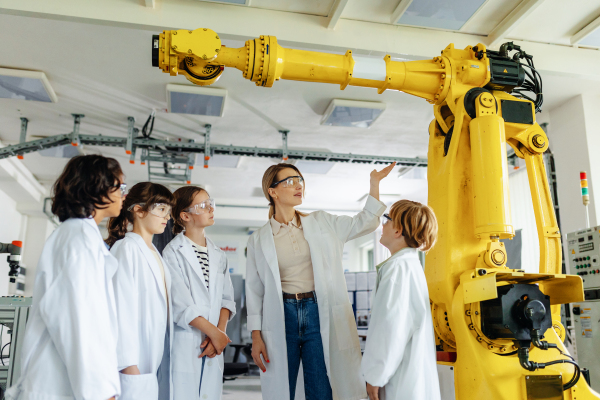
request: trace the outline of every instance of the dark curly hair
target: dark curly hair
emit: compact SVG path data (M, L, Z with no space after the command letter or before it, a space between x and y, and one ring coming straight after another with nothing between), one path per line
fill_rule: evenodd
M93 216L96 209L105 209L110 203L109 194L118 189L123 174L119 163L115 159L96 155L84 155L75 157L70 160L53 186L52 213L58 217L59 221L63 222L70 218L88 218Z
M140 182L133 186L128 193L123 203L120 215L116 217L110 218L108 225L108 230L109 236L105 241L111 248L115 242L125 237L127 230L129 224L134 222L134 213L132 207L137 204L141 204L141 211L147 212L152 205L158 203L167 204L173 207L174 203L174 199L173 195L169 189L162 185L150 182Z
M182 232L185 228L184 223L181 217L181 213L192 205L192 204L197 193L204 191L208 196L208 192L205 189L198 186L184 186L179 188L173 193L175 200L175 205L172 210L173 218L173 233L176 235Z

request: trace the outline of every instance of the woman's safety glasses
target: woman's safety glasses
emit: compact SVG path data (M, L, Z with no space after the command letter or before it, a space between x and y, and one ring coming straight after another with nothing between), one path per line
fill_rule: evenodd
M211 198L199 203L194 205L184 210L186 212L198 215L210 212L210 210L215 208L215 200Z
M161 218L166 218L166 217L171 215L171 212L172 208L170 205L162 203L156 203L151 205L148 211L151 214ZM137 205L141 206L142 207L146 204L144 203L137 203L139 204L134 204L129 207L128 211L134 210L132 209Z
M282 184L282 187L285 188L301 186L303 189L304 185L304 179L300 176L291 176L277 182L274 182L271 186L271 188L275 188L277 185Z
M383 214L383 218L384 217L382 221L382 225L385 225L391 221L392 221L391 216L390 218L389 214Z

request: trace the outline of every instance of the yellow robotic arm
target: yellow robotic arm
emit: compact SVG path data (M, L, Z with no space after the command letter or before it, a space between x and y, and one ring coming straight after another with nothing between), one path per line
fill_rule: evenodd
M511 43L504 44L498 52L489 50L482 44L460 50L451 44L432 60L399 62L385 55L385 79L379 80L367 79L357 67L362 61L349 51L342 55L283 48L272 35L247 41L244 47L233 49L222 46L219 36L209 29L167 31L153 37L152 65L174 76L181 74L196 85L209 85L215 82L227 67L239 68L245 78L268 88L281 79L339 84L343 91L348 85L375 88L380 93L388 89L402 91L425 99L434 106L434 118L429 127L428 176L429 204L435 211L439 224L438 243L427 255L425 272L429 289L438 350L438 362L454 366L456 398L460 400L474 399L507 400L538 398L593 399L600 398L579 376L579 368L567 355L563 343L566 332L560 321L560 304L584 300L581 277L561 274L561 242L542 157L548 146L548 138L535 120L535 114L542 102L533 67L529 73L524 69L522 59L533 66L530 56ZM507 268L508 253L500 240L514 236L510 210L506 142L526 163L540 246L539 273L533 274ZM530 89L536 93L535 101L522 93Z

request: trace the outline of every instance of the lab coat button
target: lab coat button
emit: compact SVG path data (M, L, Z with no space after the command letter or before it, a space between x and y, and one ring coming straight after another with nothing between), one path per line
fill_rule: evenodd
M203 399L207 399L208 397L207 393L206 395L205 393L202 397Z
M209 360L207 364L209 367L212 366L213 361L211 360ZM204 398L206 398L205 396Z

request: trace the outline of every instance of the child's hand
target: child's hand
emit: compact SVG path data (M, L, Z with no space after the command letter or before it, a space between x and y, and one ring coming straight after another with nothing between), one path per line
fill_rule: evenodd
M366 383L367 388L367 392L369 399L370 400L379 400L379 393L380 387L370 385L369 383Z
M201 357L207 356L210 358L214 358L217 354L216 350L209 337L206 337L205 339L200 346L200 347L205 350L200 354L198 358L203 358Z
M227 335L222 331L216 327L217 326L212 325L212 329L206 334L210 339L211 343L216 351L217 355L220 355L224 349L231 341Z

